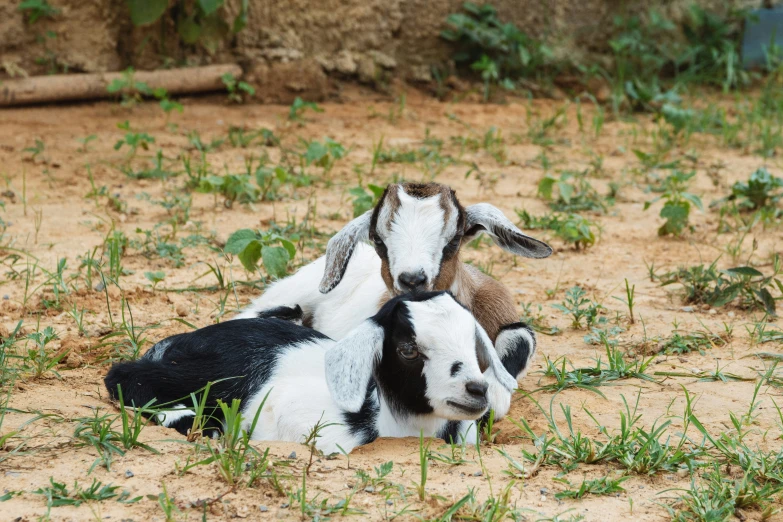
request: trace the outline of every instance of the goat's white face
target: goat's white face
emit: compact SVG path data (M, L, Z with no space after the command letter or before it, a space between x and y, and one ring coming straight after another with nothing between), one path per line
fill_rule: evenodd
M426 386L424 394L436 415L451 419L476 419L486 411L488 404L486 392L488 384L482 373L477 352L477 324L473 316L450 296L444 295L430 300L406 303L415 332L415 343L423 363L422 373Z
M448 293L421 293L417 295L392 298L377 313L326 352L326 375L331 394L340 407L353 412L359 411L366 398L368 382L373 375L380 392L388 404L400 414L434 415L451 420L475 420L485 412L489 405L487 374L491 371L496 393L499 385L509 397L517 382L505 369L485 332L470 313Z
M449 290L458 274L460 245L486 232L503 250L526 257L541 258L549 256L552 250L548 245L524 234L495 207L484 202L463 209L453 190L446 186L433 183L425 184L407 183L389 185L375 208L349 222L343 229L331 238L327 246L324 276L319 287L322 294L331 291L342 279L357 242L369 240L374 243L376 251L381 259L381 274L388 289L394 295L431 290Z
M409 195L401 185L396 191L396 197L388 198L395 203L382 206L379 212L372 237L379 254L388 268L388 276L394 294L398 295L412 291L432 290L440 273L446 247L451 243L455 254L459 246L463 231L457 229L461 211L441 193L428 197L420 198Z

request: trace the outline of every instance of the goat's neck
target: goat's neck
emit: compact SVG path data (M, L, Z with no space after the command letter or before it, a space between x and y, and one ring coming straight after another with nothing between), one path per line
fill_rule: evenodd
M421 433L428 437L437 436L443 428L447 421L433 415L423 415L413 414L405 415L401 414L392 407L384 400L380 393L378 406L379 408L377 419L377 428L379 437L400 437L417 436Z
M474 299L477 283L476 279L471 272L472 268L467 264L460 262L457 266L454 281L449 289L450 291L459 302L471 309Z

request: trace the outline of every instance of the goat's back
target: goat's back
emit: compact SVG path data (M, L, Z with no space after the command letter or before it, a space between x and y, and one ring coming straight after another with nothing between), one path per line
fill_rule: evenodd
M112 398L118 398L117 387L121 386L125 404L141 407L154 399L157 405L178 402L190 403L189 395L200 390L212 381L208 402L215 403L217 399L229 402L234 398L245 400L265 382L274 370L281 355L300 344L329 338L317 331L279 319L245 319L229 321L205 327L196 331L173 336L159 342L137 361L113 364L105 379L105 384Z

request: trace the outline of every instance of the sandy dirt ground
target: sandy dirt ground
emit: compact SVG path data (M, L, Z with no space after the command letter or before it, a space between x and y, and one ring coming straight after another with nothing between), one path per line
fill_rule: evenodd
M718 231L719 213L710 209L692 214L694 230L681 239L657 237L659 202L646 212L643 203L653 198L634 172L640 164L632 149L650 150L652 122L641 116L636 122L607 121L598 139L579 131L574 103L566 107L567 122L550 133L555 142L545 148L530 141L529 130L534 123L554 114L563 102L518 100L505 105L438 102L409 91L405 106L364 94L346 94L344 104L322 104L323 113L308 113L302 125L287 121L288 107L258 105L228 106L220 99L183 100L185 111L167 118L154 103L127 109L108 103L3 110L0 114L0 170L5 208L0 215L9 225L1 249L5 273L0 284L0 334L7 335L21 318L23 334L51 325L60 336L49 349L70 351L56 370L36 379L22 376L13 387L2 433L17 431L0 453L0 494L12 493L0 506L0 520L165 520L157 498L164 486L177 508L176 520L298 519L302 512L264 479L249 487L230 488L211 464L180 471L197 451L175 431L150 424L140 438L157 452L135 448L113 458L110 470L94 464L97 451L73 438L78 418L119 411L108 399L102 380L109 363L112 322L122 322L121 299L128 300L136 327L148 327L144 350L163 337L190 329L175 317L201 327L218 318L222 296L206 263L217 263L233 281L259 279L204 245L186 248L182 265L132 249L123 257L120 287L98 292L79 281L60 309L43 307L42 299L51 299L50 288L29 288L9 274L34 264L51 272L59 259L67 259L66 275L75 274L84 256L101 245L112 226L134 239L170 217L162 206L151 203L169 191L183 194L183 178L133 180L118 170L128 152L112 148L125 133L116 123L128 120L134 130L147 132L157 141L132 162L137 168L150 162L159 148L173 170L181 170L180 153L196 156L185 135L196 129L204 142L226 136L230 126L272 129L292 149L303 139L333 138L350 150L325 180L315 168L312 186L281 189L278 200L227 206L213 195L194 193L188 222L180 227L178 238L197 232L219 247L233 231L311 217L321 240L305 245L294 266L316 258L328 237L352 216L350 189L357 185L357 172L363 172L363 181L381 185L395 179L436 181L453 186L464 205L489 200L516 222L516 209L539 215L549 210L535 192L542 175L541 151L554 169L589 169L603 161L589 181L604 195L612 181L621 184L616 203L604 215L589 215L603 228L594 247L579 252L542 230L530 234L550 241L556 252L546 260L517 259L489 243L461 250L463 259L479 264L510 288L520 305L541 306L542 321L561 330L560 335L539 335L539 356L514 398L509 418L526 420L538 435L547 431L548 421L528 394L553 380L541 375L546 360L566 356L575 367L594 365L605 349L584 342L585 330L571 329L569 319L553 307L576 284L605 306L607 320L624 313L624 278L636 286L636 324L621 321L620 345L631 359L655 353L655 341L640 349L643 340L671 335L675 321L682 331L734 329L729 343L700 353L655 356L646 373L722 371L753 379L766 365L753 353L780 351L781 344L751 345L747 332L763 315L730 305L713 310L685 305L677 285L664 287L650 280L647 266L653 263L657 272L720 259L721 268L746 264L751 255L754 266L769 273L772 253L783 251L781 226L757 227L745 238L735 261L725 249L740 236ZM522 450L534 447L519 427L503 419L495 443L466 448L460 465L431 460L425 501L420 501L413 485L419 478L419 442L413 439L379 440L346 456L316 458L307 481L307 497L335 504L353 493L350 504L357 520L435 519L472 490L475 501L460 512L466 518L488 498L504 495L523 520L667 520L666 505L692 482L689 472L630 475L619 494L558 501L553 494L565 489L561 476L576 486L584 479L621 473L616 464L582 464L564 476L558 466L546 465L531 476L512 476L500 449L523 464ZM640 426L669 421L673 441L684 424L685 386L694 399L693 411L713 435L732 429L728 413L745 414L752 400L755 380L720 382L660 376L653 382L630 378L600 388L603 397L589 390L537 391L531 397L566 430L561 406L571 406L574 429L600 439L597 423L616 434L625 397L632 405L639 398ZM688 157L698 174L690 189L708 203L728 194L730 185L765 163L773 174L781 175L779 161L724 147L711 138L698 135L671 153ZM111 500L48 509L45 496L33 493L51 480L87 486L95 479L143 499L129 505ZM762 386L746 442L765 451L780 447L779 389ZM407 150L419 148L427 137L444 140L442 154L460 159L439 169L419 163L383 163L371 170L373 146L383 138L384 147ZM268 451L287 491L300 489L310 450L296 443L255 444ZM250 155L268 154L273 162L280 160L280 147L233 147L228 141L207 155L216 172L239 172ZM504 137L505 161L500 162L485 150L463 149L453 137L482 138L492 126ZM369 472L389 460L394 463L385 483L356 490L358 469ZM225 303L226 318L262 291L240 284ZM85 310L83 335L67 312L74 305ZM92 198L90 177L121 205L109 205L106 195ZM154 290L143 273L160 270L167 274ZM34 159L24 150L38 139L46 146ZM451 455L451 447L433 440L431 450ZM760 513L750 510L741 515L749 520L760 520ZM84 150L76 139L95 134ZM594 112L583 106L587 122ZM465 177L473 162L479 168Z

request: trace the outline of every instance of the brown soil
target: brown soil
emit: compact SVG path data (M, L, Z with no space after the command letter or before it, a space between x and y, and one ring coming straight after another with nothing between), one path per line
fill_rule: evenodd
M7 223L4 277L0 287L0 326L12 331L21 318L26 332L52 325L61 336L54 349L69 348L68 364L58 367L59 376L17 381L2 431L21 429L0 454L0 490L25 492L0 504L0 520L33 520L46 514L45 498L32 492L54 480L67 484L112 483L144 499L128 506L111 500L51 509L52 520L163 520L157 501L146 498L166 488L182 512L176 519L199 520L203 513L198 501L216 498L230 490L212 465L198 466L183 475L177 472L194 452L175 431L148 425L141 438L160 453L134 449L114 458L110 472L99 465L88 475L97 453L90 447L77 447L73 435L76 418L118 411L108 400L101 380L107 368L100 336L110 330L105 294L86 289L67 295L64 310L42 311L41 296L52 297L48 289L35 292L24 310L24 281L11 279L10 254L23 255L16 271L37 259L40 267L51 271L59 258L67 258L69 275L79 267L79 257L101 244L112 225L134 238L136 228L149 229L168 218L164 209L136 197L146 192L154 199L182 185L181 179L133 181L116 169L127 153L112 147L124 134L115 124L125 120L158 140L146 157L159 148L171 159L189 144L185 134L196 129L204 141L225 136L230 125L273 129L294 147L298 138L333 138L352 150L332 171L331 182L283 193L283 200L225 207L211 195L194 193L190 222L178 233L185 237L200 222L205 236L213 230L219 242L239 228L266 228L271 220L302 219L315 202L316 228L325 233L336 230L352 216L348 188L356 185L355 165L369 171L373 145L383 137L385 147L418 147L427 133L445 141L444 154L461 154L451 136L481 137L493 125L505 137L508 165L501 165L486 152L464 152L462 160L475 161L484 174L465 176L466 165L448 165L435 179L455 187L464 205L488 200L513 217L516 208L542 215L548 208L535 194L543 172L537 159L543 148L530 142L527 110L546 118L560 106L552 102L514 102L507 105L443 104L410 92L400 118L386 118L397 104L346 94L347 104L327 104L302 127L288 123L286 106L225 106L221 100L184 100L185 112L167 119L156 105L145 104L130 111L108 103L5 110L0 127L0 171L6 183L2 216ZM683 239L658 238L659 206L644 212L643 204L653 196L629 184L606 215L593 217L604 227L596 246L578 252L551 238L557 252L548 260L517 260L492 246L463 250L464 257L486 266L525 303L541 304L546 321L564 331L558 336L539 335L540 354L522 388L528 393L551 381L539 375L545 360L566 356L576 366L592 365L603 349L583 342L584 331L571 330L568 319L550 305L562 301L565 289L579 284L608 309L608 319L627 309L611 296L624 296L623 278L636 285L636 313L645 323L624 324L623 346L671 333L675 319L685 331L706 327L721 333L724 323L733 327L734 337L727 346L681 356L657 356L647 373L716 369L753 378L764 366L752 353L779 350L780 345L751 346L745 329L761 316L733 307L687 312L675 288L651 283L645 263L664 269L712 261L722 253L721 267L733 266L724 246L737 240L734 234L717 234L717 212L694 213L695 230ZM465 465L430 464L427 502L418 502L413 483L419 477L418 440L380 440L344 457L317 460L307 481L308 494L334 502L346 497L356 482L355 473L394 460L390 480L407 488L403 495L359 490L350 505L365 512L359 519L382 520L408 507L400 519L437 517L472 488L479 504L511 483L505 459L495 450L502 449L522 463L521 449L533 447L510 421L501 421L496 444L467 450ZM587 410L612 433L618 429L623 396L633 403L639 393L643 425L672 420L672 435L682 426L683 384L694 397L696 415L714 435L730 429L729 412L746 413L755 382L699 382L694 378L662 378L659 384L633 379L600 388L606 399L584 389L533 395L565 427L560 405L571 405L575 429L599 437ZM174 292L179 288L214 284L205 262L226 263L204 247L188 249L184 267L174 268L170 261L138 255L124 256L121 285L137 325L161 325L145 332L150 342L189 329L176 316L201 327L214 321L222 293L215 291ZM508 500L531 521L566 512L594 521L667 519L663 505L691 482L687 474L632 475L619 495L559 501L552 495L566 486L553 480L561 470L547 466L532 478L515 480ZM568 107L568 124L552 134L557 143L545 151L557 169L585 169L595 154L603 157L603 173L590 181L605 194L609 181L631 181L638 162L631 149L651 150L650 123L608 122L598 140L578 132L575 105ZM705 137L695 136L685 148L693 154L698 175L692 187L707 203L727 194L730 184L751 174L764 160L749 153L727 149ZM288 500L263 481L252 488L237 488L209 505L207 516L210 520L299 518L299 511L282 507ZM767 450L779 447L781 434L773 401L780 391L762 386L759 410L746 441ZM290 443L272 443L269 451L289 490L297 490L308 455L307 447ZM754 240L759 244L752 260L767 273L771 254L783 250L781 229L758 227L745 240L737 264L745 264ZM385 183L396 177L413 180L430 179L421 164L380 164L365 182ZM244 158L262 152L258 145L244 150L226 144L208 156L216 170L242 171ZM532 401L519 392L508 417L526 420L538 434L546 430L547 422ZM123 213L108 207L105 196L91 200L87 163L96 182L128 205ZM615 472L612 465L582 465L566 477L573 483ZM81 336L67 312L73 304L85 308L86 335ZM241 287L225 306L232 309L247 304L257 291ZM121 319L121 292L112 288L108 297L114 322ZM143 272L165 270L166 280L153 292ZM45 143L44 152L33 161L25 151L37 138ZM249 277L235 260L229 271L237 281ZM98 137L81 153L76 139L92 134ZM707 172L722 163L714 183ZM436 440L432 448L447 454L449 449ZM743 515L752 521L761 515L750 510ZM267 149L273 160L279 159L279 149ZM317 255L309 247L300 262ZM24 424L41 413L51 417ZM780 176L776 159L768 167ZM20 455L7 453L23 444ZM583 107L587 123L593 114Z

